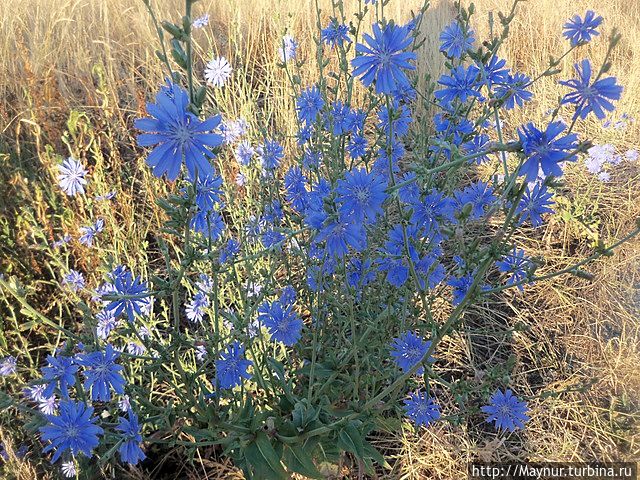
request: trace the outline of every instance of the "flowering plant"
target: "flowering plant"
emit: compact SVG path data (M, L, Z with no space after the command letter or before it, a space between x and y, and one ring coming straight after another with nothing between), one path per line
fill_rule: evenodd
M318 78L304 85L299 70L303 61L295 38L286 33L276 51L293 93L298 128L293 142L265 124L253 130L245 120L223 118L207 91L224 88L235 70L225 57L212 59L198 76L191 33L209 21L192 19L193 0L187 0L182 24L157 23L166 80L143 117L134 122L151 173L171 181L175 192L158 203L166 214L163 231L153 239L162 264L145 280L132 267L111 262L102 283L91 291L91 302L81 302L87 324L79 333L62 327L35 312L40 321L59 330L66 343L50 355L17 404L34 420L32 427L67 477L107 467L113 457L133 465L145 460L144 442L186 447L191 453L203 446L219 446L249 478L287 478L292 471L313 478L324 478L320 466L348 455L369 472L389 464L369 440L374 432L384 431L387 420L404 416L418 428L440 421L458 422L479 415L506 435L527 426L528 406L504 381L488 382L476 393L438 364L438 349L444 339L462 327L473 307L512 287L524 291L537 280L565 274L588 275L580 268L638 233L637 228L612 246L599 245L592 256L560 271L537 275L541 260L529 257L516 238L521 227L539 227L553 210L553 195L566 166L592 146L575 131L590 114L603 119L623 90L611 76L608 55L596 69L588 59L575 66L577 78L558 82L566 91L546 125L528 123L510 132L503 126L503 116L532 100L535 81L560 74L558 59L533 78L510 69L499 55L518 3L501 20L502 32L479 46L470 25L474 7L460 8L457 19L440 34L446 73L424 90L417 89L416 59L425 8L403 26L384 16L384 2L365 2L351 23L343 14L319 25L315 56ZM602 18L589 11L568 21L564 32L570 52L597 37ZM60 167L60 187L66 196L84 195L87 172L79 161L69 158ZM90 290L81 271L73 270L64 273L63 287L79 296ZM91 248L104 227L103 220L82 229L81 243ZM0 368L4 377L16 373L16 359L8 356ZM437 397L453 396L459 409L446 412ZM0 284L23 303L19 290L2 278ZM572 111L569 125L559 119L561 109ZM491 174L479 177L478 164L490 165ZM233 157L236 181L224 173ZM611 35L609 54L620 39Z

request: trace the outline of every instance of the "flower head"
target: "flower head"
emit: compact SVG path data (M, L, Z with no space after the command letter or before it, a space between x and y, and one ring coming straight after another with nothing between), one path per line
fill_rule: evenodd
M510 285L521 282L526 279L528 272L532 265L531 260L525 256L524 250L515 248L507 255L502 257L500 261L496 262L499 271L512 274L506 284ZM518 285L519 290L523 290L523 285Z
M71 269L63 278L63 284L69 287L72 291L77 292L85 287L85 280L81 272Z
M201 16L193 20L192 25L193 29L200 29L208 25L209 21L209 15L210 14L206 13Z
M88 172L79 161L69 156L62 164L58 166L59 172L58 179L60 188L69 196L74 196L77 194L85 194L84 187L87 183L85 176Z
M78 366L71 357L60 356L56 357L49 355L47 359L48 366L42 367L43 380L47 381L47 385L43 393L43 397L51 397L54 393L56 387L59 387L60 392L63 397L69 397L68 387L75 385L75 375L78 370Z
M286 34L282 39L282 43L279 47L278 51L281 61L285 63L296 58L298 44L295 40L290 34Z
M151 300L149 297L147 284L138 277L134 277L130 271L125 271L113 277L113 282L115 289L114 294L124 296L122 298L111 301L105 308L111 310L116 318L126 312L129 322L133 322L136 314L142 316L151 304Z
M376 217L383 214L382 206L387 197L385 190L387 187L386 179L372 172L368 173L364 168L360 168L347 172L344 178L338 181L336 189L337 201L340 204L339 211L343 218L349 218L355 221L364 221L370 223L375 221Z
M520 73L515 73L514 75L508 74L504 80L498 83L495 88L495 94L496 98L504 102L504 109L509 110L514 109L516 105L522 107L526 101L530 101L533 97L533 93L527 90L532 83L530 78L524 74Z
M216 156L208 149L219 146L222 142L222 137L218 134L211 132L221 123L221 117L217 115L211 117L204 121L200 121L195 115L188 110L189 100L187 92L176 84L170 83L156 95L156 104L147 103L147 109L153 118L136 119L134 126L145 133L138 135L138 146L155 146L147 158L146 163L154 168L152 173L159 178L166 172L169 180L175 180L179 173L183 158L191 178L202 177L214 175L214 169L207 159Z
M202 322L206 310L209 306L209 299L207 295L202 292L197 292L193 297L187 305L186 308L186 316L191 322L198 323Z
M61 470L64 476L68 478L76 477L78 472L74 459L69 461L61 463Z
M468 274L458 278L453 277L449 280L447 284L453 288L453 305L456 306L462 302L468 293L474 281L474 274Z
M328 26L321 31L321 40L329 45L333 48L337 46L341 46L346 42L350 42L348 34L349 30L347 25L342 24L338 23L337 19L332 18Z
M419 336L414 333L409 331L397 338L395 338L391 344L391 356L394 357L396 363L404 373L408 371L422 360L429 349L431 345L431 341L425 341ZM414 372L418 375L422 375L425 368L421 367ZM428 359L424 361L434 362L433 356Z
M542 225L543 221L541 216L546 213L554 213L554 209L548 207L554 203L551 199L553 194L548 191L546 186L536 183L533 188L528 186L515 212L520 215L520 222L522 223L529 220L534 228Z
M589 42L593 36L598 36L597 26L598 28L604 19L600 16L596 16L595 12L590 10L586 12L584 19L577 15L574 16L565 23L563 35L570 41L572 46L575 46L581 43Z
M562 122L551 122L544 131L539 130L530 122L519 130L519 136L527 159L522 166L519 173L526 176L526 180L530 182L537 178L540 170L546 175L562 176L563 172L560 163L566 161L573 161L577 158L573 150L577 148L577 134L571 133L564 136L559 136L566 128Z
M479 99L483 98L479 90L481 85L478 81L479 70L475 65L470 65L466 68L460 65L456 67L451 71L451 75L442 75L438 83L444 87L436 91L435 95L438 100L445 105L450 103L458 98L461 102L466 102L468 98L475 97Z
M496 428L508 430L512 432L519 428L524 428L524 424L530 419L527 415L528 409L526 402L520 400L512 394L511 390L506 390L504 393L498 390L490 397L490 404L481 407L481 410L488 415L486 421L495 423Z
M96 314L97 325L96 326L96 332L98 336L101 340L106 340L111 332L117 327L119 320L114 316L114 312L112 310L104 309Z
M324 106L325 102L317 86L314 85L302 91L296 101L296 110L300 121L308 124L312 124Z
M340 219L327 223L320 231L314 241L319 242L326 241L326 251L329 256L344 257L348 252L348 247L350 246L357 251L365 250L367 242L365 229L361 223Z
M440 418L440 406L434 402L434 400L425 392L415 392L410 394L408 399L404 400L404 408L407 415L416 426L425 426L436 421Z
M365 33L363 37L367 45L358 43L356 49L357 56L351 62L354 76L359 76L364 86L369 86L375 81L376 93L390 94L399 89L412 86L404 70L412 70L416 67L409 62L416 59L416 53L404 51L412 41L409 26L399 26L389 23L382 29L378 23L372 25L373 37Z
M261 324L267 328L273 340L281 342L288 346L292 346L296 344L301 337L301 332L303 323L299 316L295 313L290 305L286 306L279 301L275 301L271 303L265 302L258 309L258 318Z
M115 362L121 354L109 344L107 344L104 351L96 351L81 355L77 358L77 363L85 367L84 373L85 377L84 388L91 391L91 399L94 401L109 401L111 398L111 388L119 395L124 394L124 390L125 380L121 373L125 369Z
M129 418L119 417L116 430L121 432L122 442L118 450L121 460L129 464L134 465L147 457L140 447L142 440L137 414L136 415L130 408L127 413Z
M255 149L254 149L249 141L243 141L238 144L234 153L236 159L241 165L248 166L255 153Z
M589 113L593 112L600 120L605 118L605 111L611 111L615 108L611 100L619 100L623 89L620 85L616 85L616 77L610 77L597 80L591 83L591 79L592 73L590 61L585 59L579 64L574 65L578 78L560 82L560 84L572 88L574 91L564 96L561 102L563 104L576 104L576 110L574 118L586 118Z
M8 356L0 361L0 376L7 376L15 374L17 370L17 362L15 356Z
M232 74L232 68L231 66L225 57L217 57L219 58L214 58L207 63L204 73L205 80L211 85L215 87L222 87Z
M226 351L222 352L219 359L215 363L217 381L222 389L229 389L241 385L243 379L251 379L251 376L246 369L254 363L244 358L245 347L240 344L239 342L235 341L227 347Z
M59 459L63 452L68 451L74 456L81 453L90 458L92 454L92 450L98 446L99 442L98 436L103 434L103 429L95 424L97 419L93 415L94 409L81 402L66 400L61 402L59 416L47 415L48 424L40 428L42 441L51 441L44 449L44 453L55 450L52 460L53 464Z
M279 166L284 154L283 147L275 140L266 139L257 149L258 158L261 162L264 169L269 170L274 170Z
M93 225L85 226L79 228L81 234L79 238L79 242L84 245L90 247L93 245L93 241L96 235L102 232L104 228L104 219L98 218Z
M445 53L448 57L455 58L460 58L464 53L473 48L473 44L475 40L473 31L466 31L458 22L454 21L443 30L439 37L441 44L440 51Z

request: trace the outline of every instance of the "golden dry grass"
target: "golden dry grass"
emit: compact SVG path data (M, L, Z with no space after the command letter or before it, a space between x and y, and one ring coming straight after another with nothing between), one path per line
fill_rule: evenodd
M640 244L636 241L624 246L614 257L598 261L590 270L596 275L594 281L563 277L529 287L526 296L515 293L477 313L479 320L491 325L527 325L508 340L496 337L490 340L514 360L512 380L521 395L538 395L543 383L546 390L559 392L594 381L591 390L532 400L533 417L519 442L505 443L494 434L478 435L477 426L455 427L443 424L419 433L407 427L394 438L379 441L397 461L387 478L420 479L464 479L468 459L497 460L527 459L566 460L640 459L640 327L639 320ZM28 145L34 155L18 155L21 161L50 170L55 162L45 144L64 149L60 142L71 109L82 109L97 129L105 166L116 169L135 160L127 156L133 144L131 119L162 80L161 65L154 54L158 39L141 0L29 0L20 2L0 0L0 119L2 144L18 151ZM242 115L255 125L266 120L291 134L295 129L286 79L277 67L275 54L280 36L287 30L300 40L302 56L313 57L311 33L315 31L314 0L204 0L196 4L195 13L210 12L211 24L196 34L201 64L214 52L228 57L237 70L230 87L216 94L215 100L225 115ZM629 0L531 0L522 4L502 54L513 68L533 76L545 69L550 55L558 55L565 45L559 33L566 18L592 7L605 17L604 38L563 61L564 79L571 75L571 65L580 58L602 59L606 49L605 38L616 25L624 38L613 56L613 71L626 87L617 112L640 118L640 2ZM579 198L601 221L600 236L606 243L626 233L640 215L638 196L640 173L638 164L628 164L604 187L577 167L568 173L572 199ZM547 269L562 268L590 251L580 228L557 217L542 231L518 239L532 252L548 258ZM152 206L153 196L163 194L142 174L132 182L144 182L149 192L146 216L134 213L139 207L123 185L119 223L107 227L121 245L139 244L158 217ZM451 3L443 0L433 4L424 24L427 39L418 61L420 70L437 76L443 65L437 53L437 32L456 15ZM472 380L480 378L491 361L478 353L477 340L461 334L450 340L442 357ZM525 121L542 119L557 100L558 90L550 79L535 85L535 101L506 120L511 130ZM593 120L582 129L600 143L612 143L621 151L640 146L640 122L633 122L625 129L610 129ZM477 0L475 27L481 39L488 34L487 12L508 10L512 0ZM420 0L393 0L386 14L402 22L421 7ZM202 458L191 474L192 478L226 478L222 467ZM182 1L159 1L158 18L179 18ZM27 187L19 171L12 175L6 187L23 192ZM47 210L34 213L37 222L46 226L53 223ZM15 471L18 478L34 478L27 462ZM17 225L22 241L28 245L28 225ZM322 1L324 15L331 14L330 2ZM312 70L301 71L302 80L312 78ZM455 405L443 391L440 401Z

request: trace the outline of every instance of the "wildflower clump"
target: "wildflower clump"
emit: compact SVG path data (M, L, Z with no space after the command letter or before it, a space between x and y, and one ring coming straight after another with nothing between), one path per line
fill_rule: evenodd
M482 44L470 26L473 11L460 8L458 18L439 35L446 72L421 91L416 70L423 12L404 24L374 13L368 3L353 19L335 15L325 27L318 17L316 52L307 52L289 32L273 40L273 59L289 83L295 135L288 137L269 111L250 119L225 112L218 100L230 92L245 68L234 54L196 61L192 29L206 29L209 15L192 18L193 1L187 1L184 19L178 24L163 21L159 59L167 69L166 81L135 125L139 149L157 182L167 181L170 196L156 201L164 213L161 230L142 242L149 252L148 263L122 265L107 247L102 217L82 228L79 243L106 252L100 272L81 271L80 265L64 270L61 282L84 314L81 329L58 328L65 341L46 357L39 377L30 379L21 401L37 421L43 448L65 475L76 475L100 456L100 465L115 461L144 465L151 443L181 445L192 454L200 447L217 445L250 478L287 478L289 471L321 479L317 465L352 455L370 473L387 464L368 439L388 418L403 417L418 429L445 421L494 424L500 435L516 435L529 419L529 406L509 389L508 375L486 375L475 388L451 375L440 355L444 339L464 328L472 309L507 290L523 294L539 279L578 271L572 268L536 276L540 260L528 254L519 229L541 226L554 213L556 181L592 146L578 129L589 113L602 120L623 93L614 76L605 78L607 57L596 75L588 59L575 66L576 78L559 82L559 103L551 121L504 127L510 112L532 101L535 81L558 73L553 67L541 72L516 70L498 55L509 31L506 18L502 35ZM571 50L597 38L602 19L589 12L568 21L564 32ZM59 185L66 196L83 195L87 172L79 161L68 159L60 167ZM2 377L20 372L20 358L6 356L0 365ZM314 59L317 76L305 84L295 70ZM558 110L573 116L571 125L559 120Z

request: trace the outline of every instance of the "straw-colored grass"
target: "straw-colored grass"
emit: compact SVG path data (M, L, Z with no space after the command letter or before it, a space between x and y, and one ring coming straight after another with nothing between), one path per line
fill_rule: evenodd
M118 190L117 211L95 212L105 217L113 256L125 257L128 264L145 264L144 243L148 231L158 227L161 215L152 202L166 190L151 178L136 153L131 122L163 80L162 64L155 56L157 37L142 0L0 0L0 221L6 245L0 245L0 266L4 272L25 275L30 293L41 300L43 311L62 309L51 288L55 260L44 258L33 245L59 237L61 223L70 232L89 221L79 213L67 212L46 186L52 181L57 156L72 153L89 159L95 188ZM639 319L640 243L626 244L614 257L602 259L590 268L595 280L561 277L528 287L525 294L509 293L498 303L474 310L472 320L490 331L481 337L461 334L449 339L440 357L470 382L478 382L488 368L511 357L513 368L509 371L515 390L522 395L538 396L543 392L560 392L557 396L531 400L532 419L524 433L507 442L475 423L457 427L444 424L415 433L407 424L395 437L380 439L377 444L394 458L394 468L385 478L422 479L464 479L467 461L473 458L484 460L640 460L640 326ZM314 63L315 2L311 0L203 0L195 4L195 14L210 13L211 25L195 33L199 70L212 53L228 57L236 71L229 87L215 93L215 102L226 116L244 116L253 126L268 123L282 133L294 133L292 102L284 72L276 66L276 53L282 33L291 32L301 43L301 54ZM565 18L592 8L605 17L602 38L562 61L563 78L570 78L572 63L581 58L601 59L606 51L606 38L614 26L624 35L614 54L612 71L626 88L614 120L623 113L640 118L640 2L632 0L530 0L521 4L502 54L511 67L533 76L545 69L550 55L559 55L566 45L560 34ZM567 202L583 206L600 238L607 244L632 229L639 214L640 169L638 163L626 163L604 185L577 165L567 173ZM545 229L517 238L529 253L547 258L543 272L561 268L593 251L579 221L557 215ZM423 26L427 39L419 54L419 70L437 76L444 68L437 52L437 33L455 16L455 8L444 0L432 4ZM506 119L507 130L528 121L542 120L555 104L560 90L550 78L535 85L535 101ZM600 122L590 121L582 129L599 143L613 143L620 152L640 147L640 122L632 122L624 129L604 128ZM489 34L488 11L509 10L512 0L476 0L475 29L480 39ZM183 473L191 478L230 478L229 466L213 462L204 455ZM392 0L384 14L403 22L422 6L420 0ZM154 1L159 19L179 19L182 1ZM74 254L87 273L100 263L100 257L79 247ZM32 465L11 455L16 478L35 478ZM3 337L37 353L37 342L8 331ZM66 123L72 110L84 113L75 131ZM436 392L445 409L456 404L445 392ZM525 326L506 339L499 331L518 324ZM331 2L321 1L324 19L331 15ZM303 82L314 76L308 65L300 72ZM489 346L499 352L493 357L483 354ZM347 1L347 11L358 3ZM576 391L591 383L589 390Z

